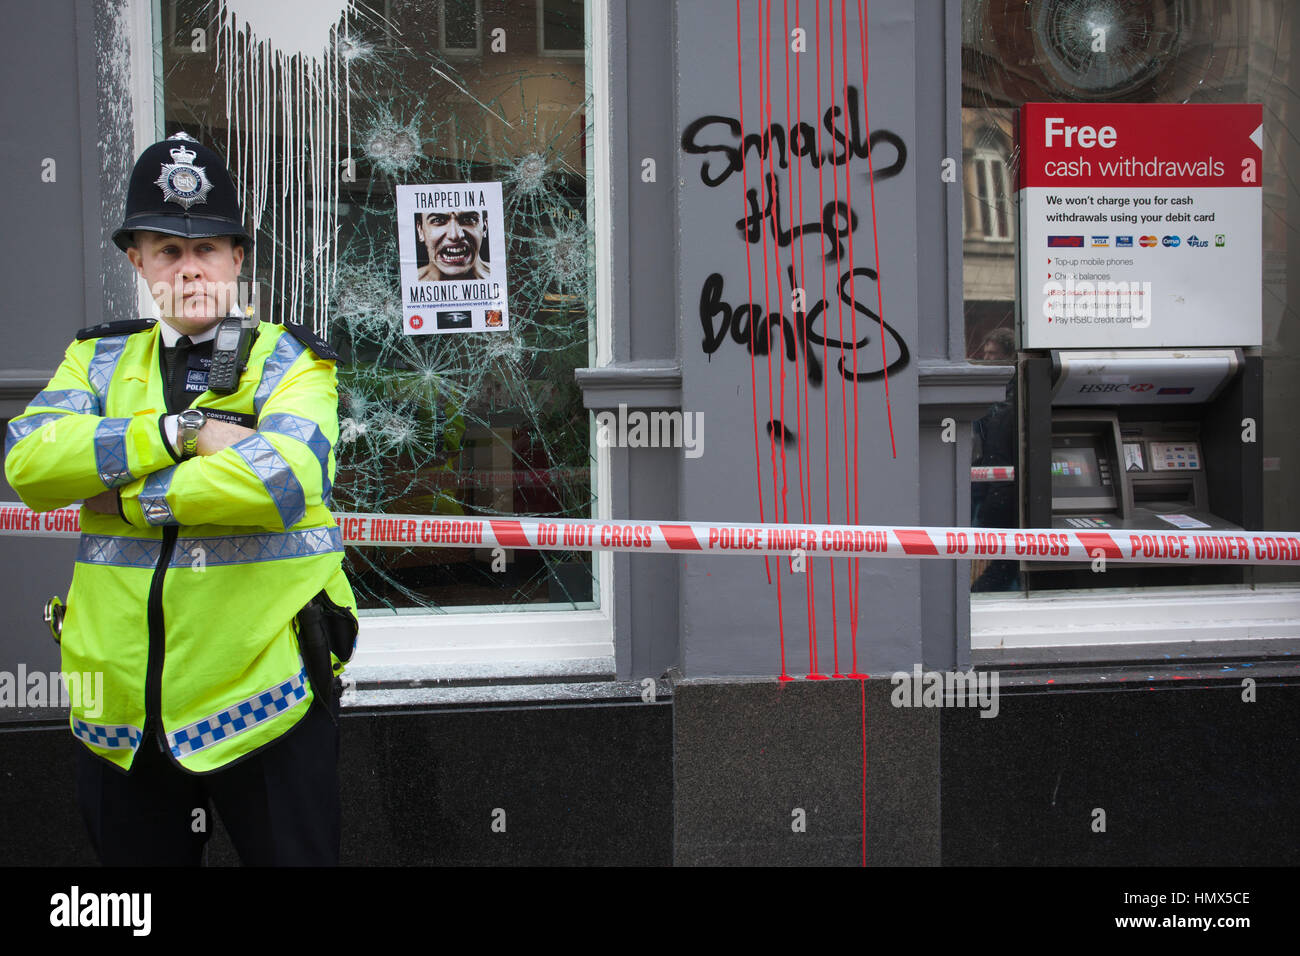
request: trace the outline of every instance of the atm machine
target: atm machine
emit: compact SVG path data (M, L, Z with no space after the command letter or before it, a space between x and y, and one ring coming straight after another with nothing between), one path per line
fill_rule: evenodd
M1194 530L1258 529L1262 528L1262 360L1242 349L1127 349L1024 352L1019 366L1021 405L1022 528ZM1110 565L1103 585L1087 563L1024 562L1027 587L1045 589L1240 583L1244 569L1214 566Z

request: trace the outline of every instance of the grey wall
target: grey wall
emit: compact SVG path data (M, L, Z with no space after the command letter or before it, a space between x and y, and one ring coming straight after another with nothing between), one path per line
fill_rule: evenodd
M107 320L135 316L134 282L128 265L108 237L120 215L134 147L123 0L55 0L39 4L6 4L4 33L0 34L0 87L7 91L0 104L0 180L8 186L0 194L0 215L9 226L0 263L0 281L6 291L5 346L0 351L0 420L7 422L47 383L77 329ZM76 547L75 540L11 538L0 548L0 669L58 669L58 652L40 618L41 606L55 592L65 595ZM54 159L54 182L42 181L43 160ZM18 501L16 494L0 479L2 500Z
M809 373L805 353L783 358L775 336L771 355L756 355L758 440L764 517L772 522L776 506L794 523L803 520L797 449L811 455L811 522L827 522L826 455L830 451L829 523L876 524L918 522L918 305L916 69L918 58L914 5L899 1L870 4L870 129L898 136L907 155L883 141L872 154L885 320L897 331L911 356L888 375L896 456L892 454L883 378L858 383L856 389L838 372L839 350L831 345L820 386L808 380L809 414L796 411ZM735 224L744 214L745 188L739 171L713 186L702 180L727 165L723 153L690 154L688 139L698 147L738 147L739 141L721 120L690 130L701 117L739 117L735 2L692 0L677 5L678 131L684 138L678 155L679 315L684 410L705 415L705 454L682 465L681 517L691 520L745 522L761 517L755 474L755 419L748 332L717 338L726 313L716 312L710 329L702 314L702 291L713 274L724 283L721 299L734 309L749 300L745 242ZM681 570L683 667L688 676L779 673L777 560L769 584L762 559L719 556L683 560ZM863 561L859 569L858 668L866 673L905 668L921 659L920 578L916 561ZM858 216L852 240L852 266L876 269L867 159L853 158L847 183L841 166L822 165L823 195L819 203L817 171L805 156L787 170L778 166L782 227L821 220L823 204L834 202L833 171L839 172L839 195ZM810 235L801 269L809 312L820 299L824 279L831 308L813 323L813 331L840 333L835 286L851 269L847 236L840 261L818 262L817 251L831 246ZM787 671L800 676L810 669L806 574L788 572L780 573ZM759 132L759 4L746 0L740 4L745 134ZM791 61L790 122L818 122L815 35L810 3L803 12L808 52ZM830 565L823 558L812 563L821 672L830 674L833 664ZM771 24L771 122L786 126L785 52L790 45L776 4ZM843 109L844 69L836 21L836 82L831 85L829 27L822 21L821 115ZM791 245L778 250L768 235L768 299L790 320L791 283L781 273L791 265ZM835 594L841 672L850 671L849 564L837 559ZM874 318L857 314L858 372L882 369L880 330ZM785 476L778 459L774 478L766 424L777 417L799 436L785 448ZM847 56L849 84L861 93L863 84L856 18L849 3ZM764 248L761 240L748 245L754 299L762 308ZM877 311L877 285L859 274L851 290L858 303ZM846 469L851 493L856 478L859 510L855 523L845 513ZM749 152L747 187L762 195L757 153ZM844 339L852 341L852 313L844 306ZM844 152L823 130L822 152ZM901 348L887 335L889 362L900 360ZM774 500L774 484L785 484L784 500ZM795 72L800 74L801 100L795 95ZM857 120L866 137L860 100ZM824 350L813 342L818 363Z

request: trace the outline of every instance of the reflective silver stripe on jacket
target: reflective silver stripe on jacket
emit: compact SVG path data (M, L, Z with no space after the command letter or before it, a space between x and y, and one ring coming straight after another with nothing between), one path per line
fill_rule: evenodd
M130 418L106 418L101 420L95 431L94 442L97 470L101 479L107 488L112 489L133 481L134 477L128 469L126 433L131 422Z
M158 562L161 545L160 540L83 533L80 538L77 561L81 563L107 565L121 567L155 568Z
M254 434L237 442L230 447L237 451L253 471L261 479L268 493L274 501L283 525L287 529L302 519L306 510L305 493L300 482L289 464L262 434Z
M260 416L264 403L281 381L288 370L306 349L291 334L283 333L264 363L262 374L254 398L255 413Z
M177 524L166 498L176 467L174 465L152 473L146 477L138 497L146 522L152 526L168 524Z
M170 567L190 567L200 559L207 565L233 565L309 556L343 551L341 530L337 527L297 531L201 537L183 537L178 539L170 561ZM82 533L77 562L124 567L152 568L157 565L161 542L157 539Z
M328 469L328 460L331 449L330 443L316 423L303 417L287 413L274 413L258 423L257 430L261 432L270 432L287 436L305 444L312 452L320 463L322 476L322 502L328 506L331 487Z
M66 415L59 413L41 413L10 421L6 429L5 450L6 456L14 445L43 425L62 419Z
M29 407L40 407L60 409L79 414L101 414L98 396L91 392L79 389L44 389L29 403Z
M342 531L337 527L295 531L208 537L179 537L171 562L172 567L190 566L200 557L209 565L232 565L310 556L343 551ZM199 555L194 554L195 549L202 549Z
M91 384L98 394L100 410L107 409L108 391L109 385L116 367L122 356L130 335L119 335L101 338L97 341L94 355L88 367L88 377Z
M182 758L245 731L294 707L307 696L307 680L305 667L294 676L240 702L167 735L168 744L174 757Z
M136 750L142 738L142 730L132 725L104 725L94 724L80 718L73 717L71 721L72 731L76 737L89 744L106 749L125 749Z

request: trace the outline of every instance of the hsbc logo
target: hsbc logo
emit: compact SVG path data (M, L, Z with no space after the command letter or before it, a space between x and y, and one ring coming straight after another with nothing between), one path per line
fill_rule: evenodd
M1139 393L1151 391L1156 387L1150 383L1126 384L1098 383L1080 385L1078 391L1082 393L1111 393L1130 392Z

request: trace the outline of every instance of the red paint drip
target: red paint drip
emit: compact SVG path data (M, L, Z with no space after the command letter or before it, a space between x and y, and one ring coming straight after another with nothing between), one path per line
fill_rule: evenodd
M850 299L855 303L850 312L853 358L854 405L853 412L853 508L850 524L860 524L859 495L859 438L860 434L858 385L855 278L856 274L853 230L850 222L848 234L849 257ZM860 604L859 581L859 559L850 559L850 568L853 576L850 588L850 627L852 647L852 674L858 673L856 639ZM847 24L846 19L847 0L841 0L841 52L843 67L843 114L848 122L849 111L848 92ZM852 153L846 133L845 149L846 202L851 212L853 207L852 188ZM846 513L848 505L846 492Z
M771 120L771 73L770 56L771 36L769 0L765 10L760 0L760 15L762 19L759 32L759 59L762 64L759 77L760 99L759 107L760 125L764 132L760 140L760 168L763 174L763 191L768 192L770 179L775 179L770 136ZM767 320L771 312L769 295L770 281L768 266L768 218L762 216L760 208L760 221L763 245L764 303L764 335L767 346L769 421L774 420L772 358L770 326ZM784 642L783 600L781 578L781 566L778 561L776 568L776 578L781 667L781 679L790 679L787 672ZM774 500L774 519L778 512L779 488L777 481L775 450L769 441ZM762 137L766 137L768 169L763 167ZM779 239L773 234L774 255L779 265ZM780 277L778 267L777 280L778 302L780 298ZM750 315L751 341L755 323Z
M844 482L845 506L845 525L854 523L849 508L850 493L849 484L850 478L848 420L847 383L842 373L845 366L843 313L842 296L837 293L836 298L840 359L838 367L841 371L840 379L843 432ZM836 85L835 73L833 0L828 6L828 38L831 54L829 58L829 83L833 92ZM832 177L835 208L839 208L838 170L832 160ZM839 276L843 274L841 252L842 243L837 238L835 244L837 282ZM850 623L856 621L855 596L850 586L849 597ZM847 173L850 158L846 152L844 165ZM849 559L848 567L851 575L853 567L853 559ZM838 654L834 671L839 675ZM851 211L847 225L851 236ZM832 159L835 147L831 145Z
M792 304L792 320L797 320L796 340L796 421L802 438L796 447L798 458L801 518L804 523L811 523L812 490L809 399L807 367L800 375L800 357L806 355L808 345L806 327L807 298L805 236L800 229L798 250L799 260L799 288L803 290L805 302L802 312L795 312ZM805 595L809 640L809 679L826 679L819 671L814 563L809 560L805 572ZM790 196L788 221L792 224L803 219L802 165L792 159L787 165L787 190ZM788 53L787 47L787 128L793 132L802 125L802 71L800 61L796 60L795 79L795 108L794 125L790 124ZM800 19L800 0L795 0L795 20L798 27ZM795 214L794 196L799 197L797 221ZM798 186L791 186L791 168ZM791 284L794 285L792 248ZM783 11L788 9L788 0L783 0ZM790 33L787 20L784 24L786 35Z
M892 418L892 405L890 400L888 366L885 342L885 330L883 320L883 279L880 268L877 220L874 196L874 171L870 135L868 82L869 46L869 0L858 0L862 48L862 65L864 124L868 138L868 152L869 182L878 297L878 317L881 342L887 416L889 427L893 457L897 458Z
M815 7L815 83L816 99L815 146L818 159L818 215L824 208L824 180L822 168L821 115L820 7ZM829 423L829 390L823 381L824 414L825 484L825 523L830 524L830 446ZM835 582L835 558L830 558L829 563L832 620L832 633L834 660L833 676L839 676L837 602ZM819 239L820 280L821 300L826 301L824 246ZM827 337L823 335L823 368L829 367ZM809 452L810 482L811 478L811 446Z
M747 152L744 145L743 49L741 34L741 21L740 0L736 0L736 26L738 93L738 115L741 126L742 182L744 209L746 266L747 272L747 301L753 302L751 253L748 237L750 226L747 179ZM751 384L757 497L760 510L760 521L766 521L763 501L761 460L759 450L757 411L756 363L754 357L754 325L751 315L750 330ZM769 585L771 581L770 563L765 555L764 560Z

